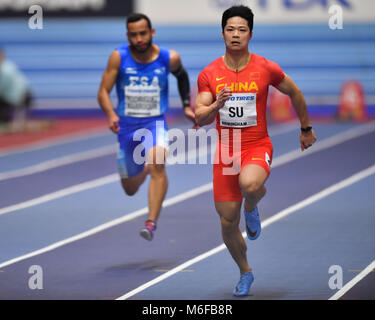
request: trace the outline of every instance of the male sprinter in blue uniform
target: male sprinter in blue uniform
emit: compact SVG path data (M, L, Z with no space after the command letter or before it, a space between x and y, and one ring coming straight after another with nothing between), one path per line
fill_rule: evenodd
M168 73L170 72L177 78L179 91L183 104L185 116L195 123L195 116L190 106L190 87L188 75L181 62L179 54L175 51L166 49L152 43L155 32L151 25L150 19L146 15L135 13L127 17L127 36L129 44L118 47L110 56L107 67L104 72L98 93L98 102L107 116L110 129L117 134L120 146L118 154L118 165L122 186L127 195L134 195L144 181L147 175L151 176L148 193L149 215L144 227L140 231L140 235L148 240L152 240L163 201L167 192L168 182L164 163L168 145L167 128L164 115L168 107ZM115 83L118 97L118 106L115 112L111 104L110 93ZM140 147L145 149L146 163L141 163L134 158L135 153ZM139 141L141 136L145 136L143 141Z

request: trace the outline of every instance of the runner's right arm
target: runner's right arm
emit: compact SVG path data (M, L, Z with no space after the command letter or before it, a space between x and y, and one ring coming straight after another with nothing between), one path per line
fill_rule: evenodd
M224 105L226 100L230 98L232 94L231 90L226 85L216 97L218 99L214 100L211 92L202 91L198 95L196 99L195 113L198 126L203 126L211 123L215 120L217 113Z
M116 49L111 55L108 61L107 67L104 72L102 78L98 92L97 99L100 106L106 115L108 119L109 123L109 127L114 133L118 133L119 129L119 119L112 105L110 97L110 93L116 81L121 61L121 57L118 51Z

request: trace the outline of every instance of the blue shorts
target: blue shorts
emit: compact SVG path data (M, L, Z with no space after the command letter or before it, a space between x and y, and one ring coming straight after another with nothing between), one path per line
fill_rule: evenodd
M118 149L117 160L119 173L121 178L129 178L135 176L143 171L146 160L146 154L148 150L155 146L161 146L167 149L169 144L167 132L168 128L164 116L165 115L154 117L137 119L136 123L129 122L124 119L120 118L120 130L118 134L119 150Z

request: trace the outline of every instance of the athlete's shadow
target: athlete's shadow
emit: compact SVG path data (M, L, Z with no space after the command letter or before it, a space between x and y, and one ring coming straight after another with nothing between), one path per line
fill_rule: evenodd
M149 260L137 261L110 266L105 268L105 271L110 272L121 272L129 270L153 270L156 272L162 273L168 271L173 268L176 264L176 262L174 261L164 261L156 259L151 259Z
M224 292L207 297L207 299L218 300L283 300L283 299L287 294L287 292L277 291L261 291L253 290L249 295L242 297L236 297L232 294L229 292Z

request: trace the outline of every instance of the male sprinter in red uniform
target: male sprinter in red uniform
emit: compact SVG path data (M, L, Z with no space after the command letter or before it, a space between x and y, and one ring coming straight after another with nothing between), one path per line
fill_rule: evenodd
M309 148L316 140L315 134L311 126L304 98L300 90L290 77L284 73L277 64L262 57L248 51L248 44L252 37L253 21L253 13L247 6L233 6L224 12L222 18L222 34L226 47L226 54L214 61L201 72L198 79L198 95L196 101L196 122L201 126L211 123L216 117L218 136L218 144L216 155L221 159L214 163L213 186L215 206L221 221L223 239L230 253L240 270L240 280L232 293L236 296L248 295L254 277L251 268L248 263L246 253L247 248L239 227L241 206L243 198L245 198L244 206L247 236L251 241L259 237L261 227L257 204L267 191L264 185L269 175L273 149L267 130L266 117L266 105L269 85L273 86L290 97L299 118L301 125L300 145L302 150ZM240 164L239 171L229 174L225 171L229 166L220 155L223 149L232 153L234 157L233 161ZM240 144L240 152L235 152L235 144ZM240 139L235 135L236 129L240 134Z

